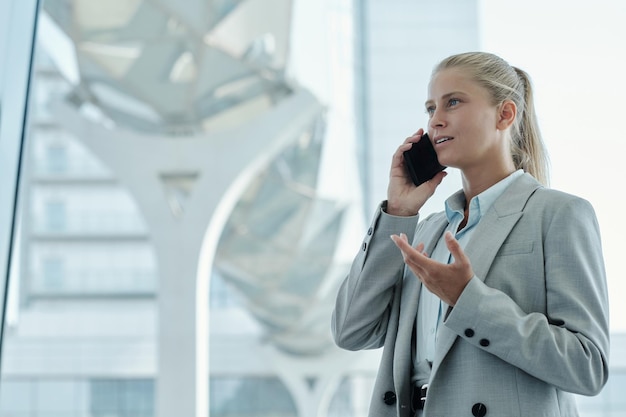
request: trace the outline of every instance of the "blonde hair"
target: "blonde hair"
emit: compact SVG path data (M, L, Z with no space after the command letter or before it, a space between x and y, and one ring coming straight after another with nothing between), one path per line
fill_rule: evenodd
M535 177L538 181L547 186L549 182L549 165L547 153L542 139L535 112L532 88L530 78L526 72L509 64L504 60L496 55L484 52L469 52L450 56L439 63L433 70L432 76L444 69L457 68L467 71L468 75L482 86L490 93L494 105L500 104L506 100L512 100L517 108L517 115L511 129L511 153L516 168L521 169Z

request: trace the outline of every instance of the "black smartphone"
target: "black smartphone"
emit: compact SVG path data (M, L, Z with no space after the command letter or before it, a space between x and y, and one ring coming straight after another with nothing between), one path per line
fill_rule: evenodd
M404 157L405 165L410 176L415 185L418 186L434 177L439 172L447 168L439 163L436 152L427 133L424 133L417 143L413 143L411 149L404 152Z

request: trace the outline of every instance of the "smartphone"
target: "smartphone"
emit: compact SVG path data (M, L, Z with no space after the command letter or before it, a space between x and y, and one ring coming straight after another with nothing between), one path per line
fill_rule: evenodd
M416 186L418 186L434 177L439 172L447 168L440 164L437 158L437 154L427 133L424 133L417 143L413 143L411 149L404 152L404 159L407 170L410 177Z

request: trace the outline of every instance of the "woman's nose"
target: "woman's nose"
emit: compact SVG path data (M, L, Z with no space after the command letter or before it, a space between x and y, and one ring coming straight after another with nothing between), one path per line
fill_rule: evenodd
M437 110L435 110L429 120L429 126L431 129L438 128L445 126L445 120L441 111Z

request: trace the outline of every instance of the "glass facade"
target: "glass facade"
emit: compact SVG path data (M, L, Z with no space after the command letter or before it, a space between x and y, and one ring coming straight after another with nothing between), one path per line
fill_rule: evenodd
M422 116L412 90L421 92L430 72L426 63L460 50L481 48L480 2L459 0L446 3L335 0L319 4L302 0L152 1L14 0L0 3L0 176L0 266L8 293L1 344L0 417L168 417L172 415L232 417L366 417L380 352L344 352L335 347L328 327L335 294L361 238L372 207L383 197L389 159L398 137L405 137ZM599 396L578 399L584 417L611 417L625 414L626 404L618 393L626 384L626 363L616 360L607 386ZM613 341L618 359L626 346L626 339L617 334ZM30 81L30 43L35 32ZM22 125L20 108L28 112Z

